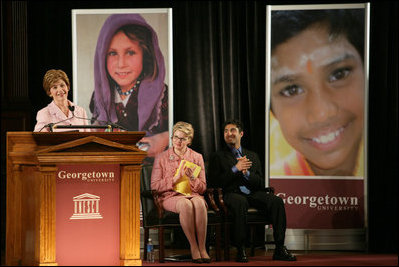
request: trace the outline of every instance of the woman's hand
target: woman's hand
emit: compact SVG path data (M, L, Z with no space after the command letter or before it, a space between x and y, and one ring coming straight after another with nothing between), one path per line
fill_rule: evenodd
M194 169L186 166L182 167L184 168L180 168L178 173L174 176L172 180L172 184L176 184L182 177L186 176L191 180L195 179L194 175Z
M172 180L172 184L176 184L179 179L183 176L184 176L184 172L182 168L180 168L178 173L174 176Z
M149 147L147 151L148 158L149 157L154 157L158 154L165 150L168 146L169 142L169 135L168 131L167 131L147 137L144 137L138 142L147 143Z
M186 166L184 168L185 175L191 179L192 180L195 178L193 174L194 173L194 169L192 168L190 168Z

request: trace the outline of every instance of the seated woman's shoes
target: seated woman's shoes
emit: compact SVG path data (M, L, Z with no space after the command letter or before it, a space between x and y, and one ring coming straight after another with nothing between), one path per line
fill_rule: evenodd
M202 258L198 258L196 259L192 259L192 262L198 264L199 264L203 263L203 259Z
M289 252L285 246L281 246L283 247L276 248L273 255L273 260L288 261L296 261L296 257Z
M211 258L201 258L202 262L205 263L210 263L211 262Z

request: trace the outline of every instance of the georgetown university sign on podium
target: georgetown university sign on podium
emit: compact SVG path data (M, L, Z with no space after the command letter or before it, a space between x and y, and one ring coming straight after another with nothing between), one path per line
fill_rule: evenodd
M65 265L91 265L142 265L140 254L140 176L141 164L147 153L139 149L135 144L144 136L146 132L56 132L52 133L34 132L7 132L7 210L6 233L6 265L44 265L48 266Z
M59 265L119 265L119 228L120 222L119 217L120 207L119 203L120 171L120 166L116 164L87 164L83 165L58 165L58 171L56 177L56 241L57 261Z

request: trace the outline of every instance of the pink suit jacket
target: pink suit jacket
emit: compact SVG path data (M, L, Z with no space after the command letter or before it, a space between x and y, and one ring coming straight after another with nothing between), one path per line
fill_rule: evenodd
M172 180L181 161L180 157L173 152L173 147L170 147L169 149L157 155L154 162L153 167L151 179L151 189L162 193L160 200L162 201L174 196L183 195L173 190ZM200 166L201 168L198 178L190 181L191 189L192 191L191 196L196 196L201 195L205 192L206 188L206 183L205 170L203 158L201 154L187 147L187 151L184 155L184 159L192 162Z
M75 117L72 116L72 112L69 111L68 117L61 111L54 101L53 101L44 108L38 111L36 118L37 122L34 129L35 132L41 131L44 132L48 132L49 128L44 126L50 123L57 123L57 125L88 125L89 120L87 118L87 114L84 108L75 105L70 101L68 101L70 106L74 106L75 108L74 113ZM55 128L54 131L60 132L61 131L70 131L70 129L59 129ZM79 129L79 131L90 131L90 129Z

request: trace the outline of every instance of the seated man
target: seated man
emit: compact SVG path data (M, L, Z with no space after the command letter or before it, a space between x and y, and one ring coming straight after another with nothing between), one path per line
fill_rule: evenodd
M224 201L233 216L233 226L234 234L233 238L237 247L237 262L248 262L245 250L246 231L247 227L246 219L246 215L249 205L264 211L271 218L273 229L273 234L276 246L273 257L274 260L295 261L296 257L289 252L284 245L286 226L286 217L284 204L281 198L272 194L265 192L264 178L261 169L261 165L258 155L254 152L241 147L241 139L244 133L241 122L235 120L231 120L224 123L224 138L226 145L223 149L212 154L209 161L209 175L207 184L211 187L218 187L223 189L223 195Z

